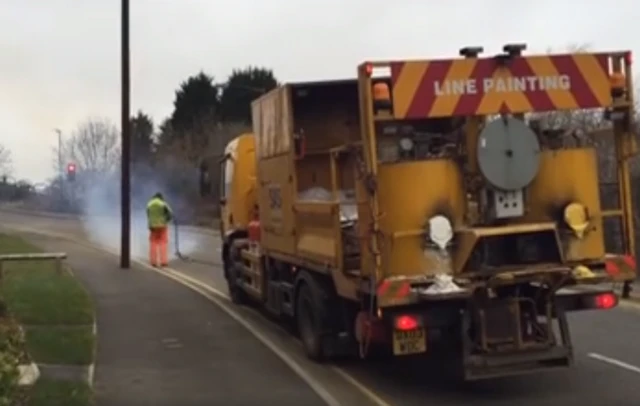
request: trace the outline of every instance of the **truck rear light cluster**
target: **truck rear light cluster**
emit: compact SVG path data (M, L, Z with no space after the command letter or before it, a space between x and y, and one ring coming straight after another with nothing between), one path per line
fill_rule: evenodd
M374 67L372 63L366 63L364 69L366 75L370 77L373 73Z
M419 327L420 323L418 318L414 316L410 315L401 315L395 318L394 327L397 330L406 331L415 329Z
M611 293L603 293L594 297L593 303L595 308L602 309L609 309L615 307L617 304L618 300L615 294Z

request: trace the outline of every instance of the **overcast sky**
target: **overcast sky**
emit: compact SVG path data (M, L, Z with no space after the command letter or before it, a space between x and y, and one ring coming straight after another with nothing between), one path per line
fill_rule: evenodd
M174 91L181 81L202 69L222 82L233 68L251 64L272 67L280 81L353 77L357 63L370 59L456 56L460 46L481 45L494 54L507 42L527 42L531 51L543 51L549 47L560 49L570 44L590 44L596 50L632 49L637 55L640 50L640 6L633 0L455 0L449 1L421 0L131 0L132 90L132 113L140 109L150 114L157 124L171 112ZM79 122L90 116L105 116L119 126L120 76L119 66L120 24L120 0L0 0L0 142L12 150L16 177L40 182L52 176L52 147L58 141L53 128L60 128L67 137Z

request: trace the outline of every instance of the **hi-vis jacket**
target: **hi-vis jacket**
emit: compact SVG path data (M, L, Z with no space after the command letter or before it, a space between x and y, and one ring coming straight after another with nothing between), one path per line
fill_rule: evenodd
M164 200L157 198L152 198L147 205L147 209L148 227L153 228L158 228L167 227L168 223L172 220L172 211L170 207Z

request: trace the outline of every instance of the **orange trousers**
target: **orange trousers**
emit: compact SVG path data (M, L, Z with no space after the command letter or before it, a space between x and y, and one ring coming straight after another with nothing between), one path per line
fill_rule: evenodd
M152 266L158 266L158 255L160 261L159 261L162 266L166 266L168 263L168 227L160 227L158 228L151 228L149 236L149 261Z

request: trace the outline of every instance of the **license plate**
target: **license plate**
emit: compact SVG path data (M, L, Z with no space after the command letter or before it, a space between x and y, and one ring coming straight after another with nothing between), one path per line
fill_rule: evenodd
M406 355L426 352L426 333L424 327L412 330L405 331L399 330L394 330L393 335L393 349L394 355Z

